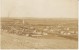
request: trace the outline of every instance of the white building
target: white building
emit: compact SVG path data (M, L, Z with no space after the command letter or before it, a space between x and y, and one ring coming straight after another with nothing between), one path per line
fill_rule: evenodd
M44 32L43 31L43 35L48 35L48 33Z

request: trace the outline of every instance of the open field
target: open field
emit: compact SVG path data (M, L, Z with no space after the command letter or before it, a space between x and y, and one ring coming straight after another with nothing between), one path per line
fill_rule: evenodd
M30 49L77 49L78 47L78 25L77 21L78 23L77 19L18 19L6 18L2 18L1 23L1 35L0 33L1 37L1 48L3 49L7 48L6 49L10 48L8 49L25 49L23 48Z
M77 47L77 43L78 45L77 41L67 39L59 37L54 37L51 39L44 39L40 38L42 39L28 37L24 36L20 36L9 34L4 33L2 34L1 45L2 49L5 49L3 48L8 49L30 49L28 48L33 49L38 49L42 48L43 49L76 49Z

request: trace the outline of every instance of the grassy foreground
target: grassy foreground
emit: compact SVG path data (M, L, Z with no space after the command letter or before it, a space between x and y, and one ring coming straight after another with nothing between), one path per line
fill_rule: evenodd
M78 42L77 41L64 38L60 37L57 37L55 36L56 37L52 36L54 37L50 39L40 38L36 38L23 36L13 35L15 34L9 34L5 32L2 32L1 35L1 48L4 49L76 49L79 47L77 46Z

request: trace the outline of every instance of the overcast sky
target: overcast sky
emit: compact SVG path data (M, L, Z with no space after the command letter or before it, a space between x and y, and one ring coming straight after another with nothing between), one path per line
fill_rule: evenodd
M77 18L77 10L78 12L77 7L77 0L2 0L2 5L1 3L2 7L2 10L1 14L2 12L2 17L9 17L7 16L12 17L31 17L44 18Z

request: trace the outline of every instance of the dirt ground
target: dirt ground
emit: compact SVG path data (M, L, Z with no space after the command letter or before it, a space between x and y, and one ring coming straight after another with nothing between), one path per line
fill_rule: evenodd
M64 38L60 37L54 37L50 39L40 38L36 38L23 36L13 35L15 34L9 34L5 32L1 32L0 37L1 35L1 40L0 38L1 42L1 48L4 49L77 49L78 48L77 44L78 46L78 42L77 41Z

